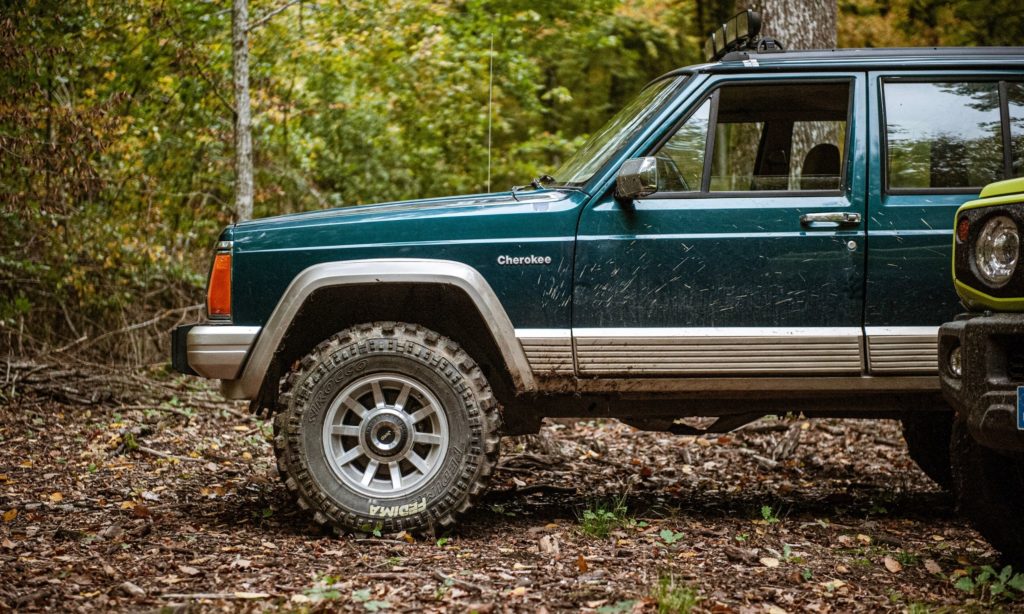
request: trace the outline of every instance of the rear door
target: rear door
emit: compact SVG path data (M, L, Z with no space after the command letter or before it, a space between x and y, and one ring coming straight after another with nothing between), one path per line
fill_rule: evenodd
M866 98L862 73L713 76L701 95L690 102L657 142L637 155L658 156L661 178L658 193L631 203L617 203L610 192L589 205L581 216L577 246L573 328L578 372L582 375L860 374L863 368L862 321L865 255L866 132L864 122Z
M932 373L937 370L937 327L962 311L951 282L950 265L954 213L961 204L976 197L986 183L1021 174L1020 145L1010 146L1019 139L1024 91L1019 74L975 70L970 73L896 72L869 73L869 98L872 102L871 137L871 163L867 229L870 253L867 274L865 322L869 371L873 374Z

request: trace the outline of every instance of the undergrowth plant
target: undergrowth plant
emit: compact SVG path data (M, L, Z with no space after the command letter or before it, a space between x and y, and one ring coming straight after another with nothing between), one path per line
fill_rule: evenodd
M673 575L661 577L651 597L655 602L659 614L688 614L696 607L700 600L697 589L688 585L677 583Z
M990 604L1002 601L1011 601L1021 599L1024 595L1024 573L1015 572L1009 564L999 571L989 565L985 565L978 568L968 568L965 574L952 577L954 587Z
M628 525L631 521L628 515L628 511L624 496L605 501L594 502L580 513L578 517L581 531L588 536L602 539L608 537L612 530Z

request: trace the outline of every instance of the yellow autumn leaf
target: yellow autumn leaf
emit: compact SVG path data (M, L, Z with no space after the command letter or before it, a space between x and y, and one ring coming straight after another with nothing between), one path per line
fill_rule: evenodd
M50 501L55 503L59 502L63 500L63 495L59 492L55 492L49 495L49 497Z
M11 522L17 517L18 513L18 509L12 509L7 511L3 514L3 518L4 522Z

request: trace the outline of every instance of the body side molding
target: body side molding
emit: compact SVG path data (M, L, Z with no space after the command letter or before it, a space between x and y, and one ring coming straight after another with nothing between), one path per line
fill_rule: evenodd
M251 399L256 397L272 359L293 319L307 299L317 290L329 287L360 284L411 283L450 285L461 290L470 298L482 315L499 349L518 393L536 390L536 384L525 353L516 337L515 330L500 301L484 277L474 268L464 263L448 260L410 259L372 259L322 263L309 267L298 274L285 291L259 336L239 379L222 381L221 391L229 399Z
M932 374L938 372L938 327L934 326L869 326L865 328L868 351L869 372L873 374L900 373L925 373Z

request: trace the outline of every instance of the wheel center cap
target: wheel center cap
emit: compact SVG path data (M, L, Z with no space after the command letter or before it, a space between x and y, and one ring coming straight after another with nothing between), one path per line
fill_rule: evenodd
M410 438L410 427L402 417L388 410L383 410L367 419L363 428L364 440L366 446L371 453L383 459L392 458L403 453Z

